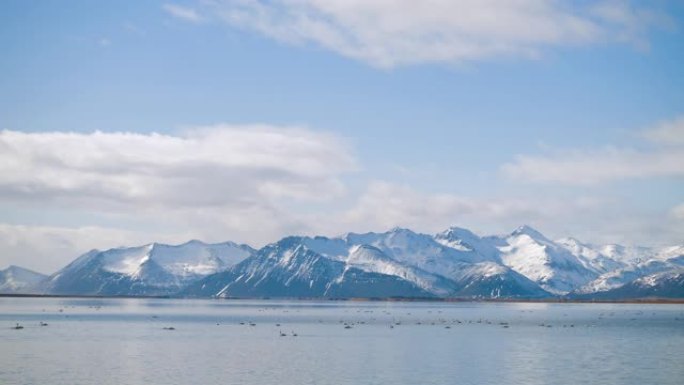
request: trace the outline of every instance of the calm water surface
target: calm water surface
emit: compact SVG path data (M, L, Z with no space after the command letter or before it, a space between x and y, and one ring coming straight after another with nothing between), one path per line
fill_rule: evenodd
M441 303L265 301L221 300L0 298L0 384L253 384L257 385L352 384L684 384L684 305L575 304ZM19 331L12 328L18 323L25 327Z

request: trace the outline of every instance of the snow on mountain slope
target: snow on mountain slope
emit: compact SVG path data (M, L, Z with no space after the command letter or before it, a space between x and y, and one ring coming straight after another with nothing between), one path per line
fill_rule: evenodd
M396 296L427 297L432 295L408 281L395 276L373 272L364 271L342 261L329 258L310 249L303 243L307 240L299 237L288 237L276 243L264 247L254 255L225 272L210 276L190 286L181 294L194 296L243 297L352 297L358 296L373 297L392 297ZM365 258L357 252L353 254L360 259Z
M361 234L349 233L343 238L350 245L369 245L378 248L394 260L417 267L430 272L437 272L443 264L450 264L457 262L473 263L487 261L487 257L474 250L459 250L444 245L436 241L432 236L413 232L407 229L396 228L384 233L369 233Z
M453 227L433 236L398 228L383 233L347 234L339 238L315 237L286 237L257 251L245 246L228 242L214 245L193 241L177 246L157 244L103 251L92 250L37 285L41 292L59 294L131 295L174 295L181 292L191 295L215 295L228 286L230 296L396 296L476 297L480 298L517 297L537 298L554 294L558 295L603 292L617 288L645 276L673 270L684 264L684 245L659 249L615 245L593 246L569 237L553 242L529 226L522 226L509 235L481 237L465 229Z
M236 277L234 281L226 281L226 286L216 293L217 296L231 295L238 296L248 293L255 295L275 295L292 296L325 295L332 281L341 276L344 271L344 266L342 262L330 260L302 245L298 237L290 237L263 248L253 257L236 266L227 273ZM278 290L274 291L275 286Z
M614 244L608 244L600 247L598 250L601 254L606 256L611 259L624 264L633 264L640 263L653 258L656 253L653 248L637 246L625 246Z
M349 245L369 245L380 250L391 259L406 266L411 266L426 272L451 280L459 289L451 295L481 296L489 297L493 291L504 296L533 297L549 295L525 277L513 272L507 267L500 264L499 252L490 242L479 237L468 230L453 227L433 237L428 235L416 233L407 229L396 228L384 233L347 234L344 238ZM490 287L481 286L481 292L477 292L472 284L474 275L489 282ZM469 284L471 288L467 294L461 293ZM494 282L498 282L499 288L494 287ZM433 290L437 295L443 295Z
M675 245L677 246L664 247L656 250L653 259L666 260L673 262L678 261L684 258L684 245Z
M528 226L522 226L505 238L505 244L498 247L501 253L501 259L505 265L533 281L537 282L544 289L555 294L565 294L585 284L595 278L598 274L584 266L582 262L567 250L551 241L537 231Z
M47 277L42 274L16 266L10 266L4 270L0 270L0 293L17 293L28 294L33 292L33 287Z
M602 292L612 290L645 276L672 271L677 271L684 266L684 246L674 246L656 250L649 250L648 254L651 258L642 262L629 264L622 268L604 273L592 281L577 289L576 292L584 294ZM632 260L642 260L640 257Z
M680 267L643 276L618 287L602 292L588 294L588 298L603 299L645 298L684 298L684 267ZM587 298L586 294L583 298Z
M173 293L192 281L226 269L254 253L253 249L248 246L229 242L216 244L208 244L198 241L191 241L181 245L175 246L154 243L137 247L112 249L105 251L94 250L85 254L58 272L49 277L41 286L43 292L55 294L124 295L156 295Z
M180 276L185 276L208 275L225 269L243 260L256 251L247 245L240 245L230 242L214 244L208 244L198 241L191 241L178 246L174 246L159 244L153 244L150 248L148 258L155 261L161 268L173 275Z
M321 236L314 237L300 237L299 241L310 249L326 257L334 260L343 261L347 259L350 252L350 246L344 239L338 238L329 238Z
M602 248L597 248L591 245L585 244L573 238L564 238L556 241L557 244L563 247L576 257L588 269L600 274L619 269L628 265L627 259L620 258L616 259L607 255L602 252Z
M498 263L489 261L472 263L464 261L463 252L450 249L425 236L402 229L396 229L387 233L349 234L343 238L307 237L288 237L259 251L255 256L245 261L229 271L211 276L192 286L185 292L189 295L208 294L222 296L326 296L354 293L361 296L411 295L447 297L452 296L485 297L544 297L550 295L525 277ZM405 259L400 261L387 254L385 249ZM424 270L420 264L436 271ZM466 257L475 252L471 250L466 252ZM384 246L384 251L374 245Z
M319 236L314 238L306 237L300 238L300 242L312 250L328 258L343 262L349 267L357 268L363 271L395 276L408 281L433 294L443 296L455 292L454 283L438 275L432 274L417 267L400 262L390 257L377 247L366 244L350 242L349 238L356 240L356 238L347 236L343 238L328 238Z
M433 237L438 243L456 250L467 252L473 252L479 254L486 260L497 262L500 262L500 258L499 251L492 242L484 239L466 229L455 227L450 227L449 229L437 234Z
M664 271L671 270L673 266L663 261L651 260L650 261L634 265L629 265L624 268L605 273L575 290L578 293L593 293L607 291L621 286L643 276Z
M541 288L539 285L522 275L503 265L493 262L482 262L468 266L463 266L462 270L458 279L462 286L456 294L461 297L496 298L542 298L550 296L550 293Z
M349 255L346 260L348 266L357 268L363 271L383 274L398 277L414 284L424 290L439 296L447 296L454 293L456 289L455 283L437 275L429 273L420 269L402 264L385 255L381 250L375 247L367 245L356 245L351 247Z

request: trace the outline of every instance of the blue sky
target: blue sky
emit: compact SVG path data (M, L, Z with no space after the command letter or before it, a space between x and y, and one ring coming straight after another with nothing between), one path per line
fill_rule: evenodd
M684 4L676 1L637 2L633 1L565 2L530 0L515 2L436 1L429 6L412 2L312 1L123 2L61 1L9 1L0 4L0 130L4 158L0 181L0 265L13 263L48 272L88 249L160 241L178 243L194 237L209 241L234 240L259 246L290 233L335 235L347 231L381 231L397 225L431 233L456 224L484 234L507 232L526 222L552 237L575 236L587 242L662 245L684 242Z

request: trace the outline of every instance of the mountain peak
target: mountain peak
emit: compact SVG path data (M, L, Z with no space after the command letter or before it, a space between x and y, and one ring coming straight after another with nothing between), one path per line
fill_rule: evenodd
M386 232L389 233L413 233L413 231L407 228L403 228L398 226L396 226L394 227L388 231Z
M205 242L202 241L197 239L192 239L181 245L205 245Z
M511 235L515 236L520 235L526 235L534 239L544 240L548 240L544 235L535 229L528 225L522 225L512 232Z
M586 244L575 238L571 237L567 237L556 240L556 243L558 243L562 245L574 248L589 248L593 245L587 244Z
M15 273L26 273L39 275L43 275L43 274L20 266L14 265L10 265L4 270L0 270L1 271Z
M32 287L36 285L47 276L40 273L14 265L10 265L4 270L0 270L0 293L14 293L23 292L25 293L32 292Z
M481 238L471 231L467 229L455 226L451 226L446 230L436 235L445 238L452 239L456 238L465 240L474 238L478 239Z

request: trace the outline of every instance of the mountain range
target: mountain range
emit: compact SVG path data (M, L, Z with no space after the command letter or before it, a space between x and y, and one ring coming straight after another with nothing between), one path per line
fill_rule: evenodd
M219 297L271 297L344 298L360 297L463 298L479 299L500 298L542 299L555 297L585 299L684 298L684 245L658 248L587 244L572 238L552 240L529 226L521 226L509 234L481 237L466 229L453 227L434 235L422 234L401 227L380 233L350 233L337 237L289 236L257 250L247 245L228 242L214 244L192 241L176 246L155 243L142 246L89 251L49 277L14 266L0 272L0 292L66 295Z

